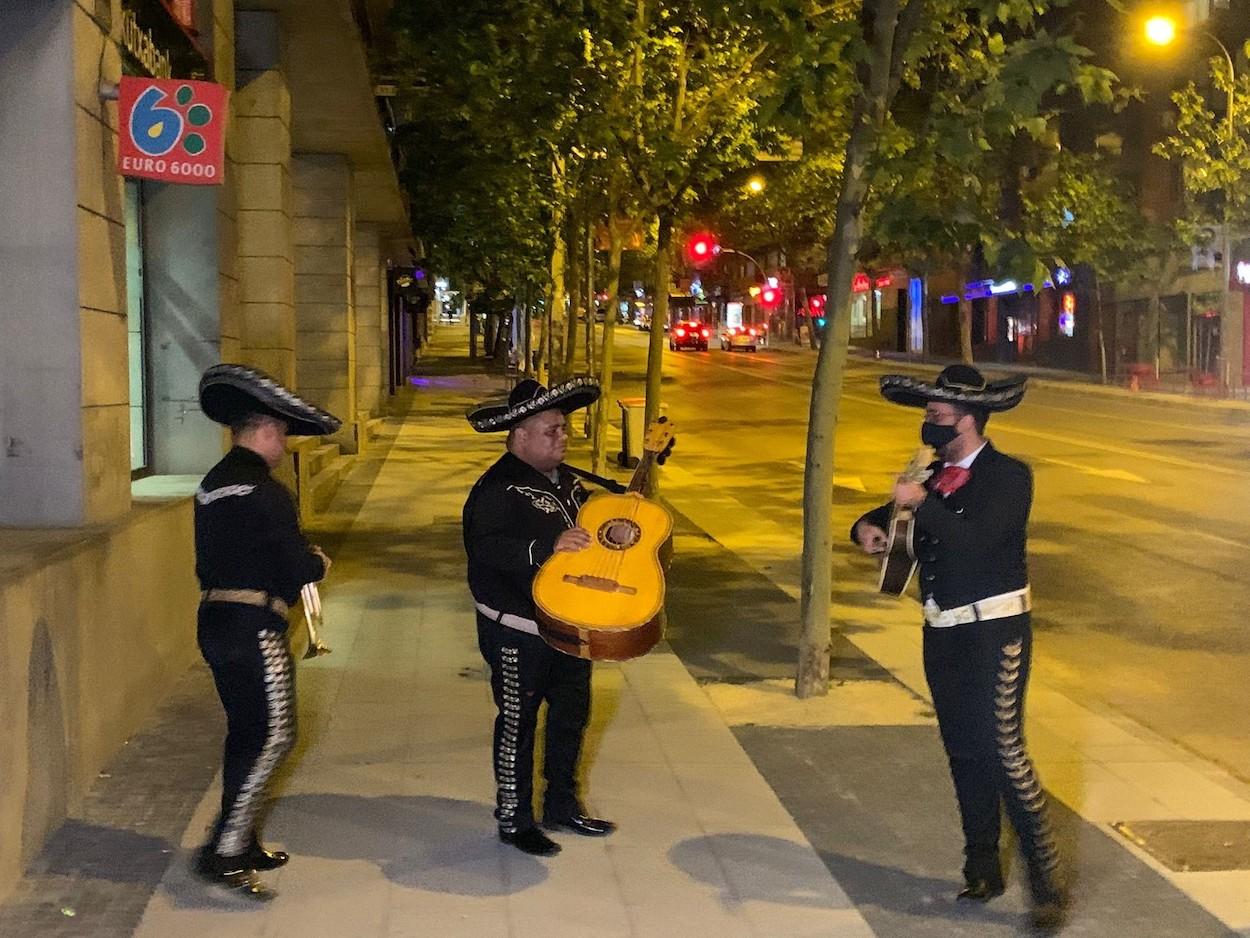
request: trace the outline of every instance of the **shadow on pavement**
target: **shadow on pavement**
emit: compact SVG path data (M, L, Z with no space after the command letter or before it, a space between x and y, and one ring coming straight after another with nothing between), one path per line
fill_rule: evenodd
M465 896L501 896L519 893L540 883L549 875L544 863L501 844L495 837L491 805L468 800L429 796L395 796L373 797L331 793L285 795L273 810L272 830L291 853L334 860L361 859L376 863L388 880L402 887Z

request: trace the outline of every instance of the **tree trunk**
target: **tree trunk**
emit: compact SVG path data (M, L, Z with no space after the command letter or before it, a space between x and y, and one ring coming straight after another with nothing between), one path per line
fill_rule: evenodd
M673 221L671 209L666 208L659 211L658 222L657 251L655 269L655 292L649 338L646 389L646 402L644 414L644 426L649 427L660 417L663 354L666 337L664 326L668 319L670 282L671 244ZM648 493L654 493L658 488L658 473L654 471L649 474Z
M1096 321L1101 381L1104 385L1108 383L1108 371L1104 323L1103 296L1100 276L1095 274L1094 280L1095 284L1094 288Z
M972 340L972 302L961 297L958 304L958 320L960 351L960 358L963 363L970 365L974 363Z
M565 328L567 312L566 305L565 281L567 257L564 233L566 213L563 201L565 164L562 158L555 158L552 168L555 197L551 219L552 247L549 272L549 301L546 316L546 379L543 384L555 383L567 376L567 372L563 372Z
M867 161L877 134L863 115L848 140L833 235L827 254L828 281L826 333L817 358L810 404L804 483L804 536L801 579L801 612L802 630L794 691L801 698L827 694L829 677L832 528L832 497L838 408L850 334L851 288L861 233L861 213L867 190Z
M624 239L616 217L610 215L608 219L609 251L605 288L608 306L605 312L600 369L601 394L598 404L592 449L592 471L599 474L605 466L606 429L613 415L612 387L613 383L614 335L616 325L621 265Z
M859 67L856 106L846 147L832 238L827 251L828 279L826 334L817 358L810 405L803 496L803 545L801 583L801 635L795 682L795 694L801 698L828 693L831 635L832 498L838 410L850 334L851 283L856 266L862 227L861 215L868 189L868 165L902 74L902 58L925 9L919 0L908 0L901 12L897 0L864 0L859 16L866 38L871 38L869 58Z
M584 279L582 275L582 252L580 242L580 213L571 212L565 227L566 248L568 261L566 269L567 291L569 298L569 307L566 328L564 354L564 377L571 377L576 369L576 359L578 344L578 318L584 310Z
M477 343L477 338L479 330L478 316L471 306L468 308L469 328L469 354L470 360L476 360L478 356Z
M531 357L532 345L532 326L530 298L530 289L527 285L522 288L520 295L521 299L519 306L518 313L522 318L520 322L520 352L521 358L518 370L520 376L527 376L531 375L532 361Z
M594 365L594 314L595 304L594 281L594 227L593 220L588 212L585 230L585 284L586 306L585 351L586 373L593 375L595 370Z

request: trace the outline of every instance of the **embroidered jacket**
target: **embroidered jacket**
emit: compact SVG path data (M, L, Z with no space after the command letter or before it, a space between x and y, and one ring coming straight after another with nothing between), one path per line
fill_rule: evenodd
M195 519L196 572L202 588L262 590L293 604L304 585L324 577L324 565L300 531L296 507L288 490L271 476L263 458L251 450L236 446L206 475L196 493Z
M532 620L536 614L531 594L532 581L539 567L553 552L555 539L565 530L575 526L579 509L589 495L574 476L561 466L557 483L507 451L475 483L464 506L462 518L464 544L468 559L468 581L474 600L496 611Z
M1026 550L1027 526L1033 491L1032 472L1025 463L999 452L988 442L972 465L968 482L945 498L932 491L916 510L916 545L921 602L932 597L941 609L951 609L1028 586ZM888 531L892 505L888 503L863 515L855 524L865 520ZM929 467L940 471L941 462Z

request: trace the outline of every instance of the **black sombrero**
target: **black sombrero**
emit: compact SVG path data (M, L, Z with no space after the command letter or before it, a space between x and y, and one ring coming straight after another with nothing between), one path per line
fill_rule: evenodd
M199 385L199 398L202 412L215 422L230 425L249 414L261 414L285 420L292 435L317 436L336 432L342 425L338 418L303 399L263 372L244 365L223 363L211 367L202 375Z
M1006 411L1016 406L1023 398L1027 377L1018 375L995 381L987 381L978 369L968 365L958 364L947 366L933 382L906 375L885 375L880 378L880 390L883 397L892 402L913 407L924 407L931 402L951 403L993 412Z
M546 410L557 409L566 414L587 406L600 397L600 386L594 378L580 376L547 389L533 379L525 379L517 384L506 399L491 400L471 408L465 415L469 422L478 433L507 430L529 417Z

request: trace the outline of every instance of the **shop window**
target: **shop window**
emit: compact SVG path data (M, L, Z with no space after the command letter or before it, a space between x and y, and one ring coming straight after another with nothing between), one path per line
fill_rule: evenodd
M147 474L151 464L148 358L147 353L147 317L145 299L145 287L143 213L143 185L136 180L126 180L125 187L126 303L128 334L128 353L130 420L130 463L132 476Z
M869 333L869 295L865 293L858 293L853 296L851 304L850 329L851 338L866 338Z

